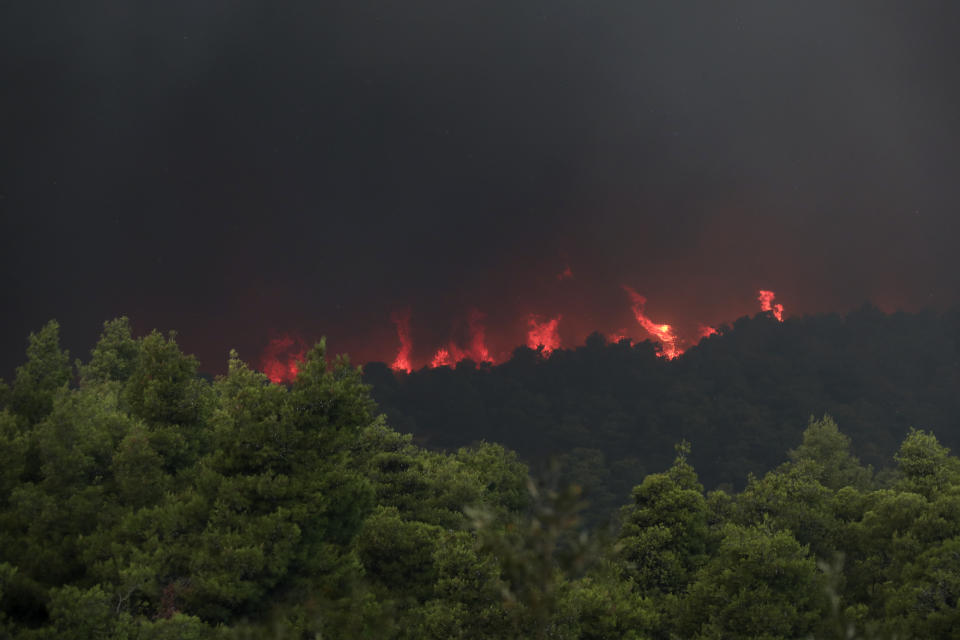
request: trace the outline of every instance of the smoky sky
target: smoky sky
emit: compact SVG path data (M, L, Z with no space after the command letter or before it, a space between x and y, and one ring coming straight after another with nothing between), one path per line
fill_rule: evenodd
M491 334L509 334L526 314L563 315L569 333L612 329L631 320L623 283L645 294L650 314L676 324L722 322L755 310L756 289L770 287L793 314L848 310L868 300L887 309L940 308L957 303L960 106L960 7L954 2L669 2L541 0L514 2L448 0L313 2L175 1L161 2L8 3L0 12L2 265L5 277L0 376L8 377L21 359L27 333L56 317L75 356L85 356L105 319L128 314L137 331L177 329L184 349L198 354L206 370L219 371L231 347L253 362L269 337L290 331L366 358L389 358L396 344L390 311L410 308L415 342L426 345L447 340L474 307L486 314ZM568 266L574 278L556 278Z

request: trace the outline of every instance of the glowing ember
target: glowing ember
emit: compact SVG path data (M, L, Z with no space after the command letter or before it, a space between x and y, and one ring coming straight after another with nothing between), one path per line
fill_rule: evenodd
M775 297L775 293L773 291L765 290L758 290L758 300L761 304L761 311L766 312L771 312L772 314L778 321L783 322L783 314L784 308L782 304L771 304Z
M713 327L705 325L700 325L698 332L698 338L703 339L709 337L713 335L717 335L718 333L717 329Z
M534 314L530 314L527 319L529 328L527 342L528 347L535 350L541 347L543 355L547 355L562 346L558 332L558 324L562 317L561 314L549 320L543 320Z
M669 324L657 324L647 317L644 310L646 298L624 284L623 288L631 298L633 312L638 322L644 329L649 334L661 343L661 356L671 360L684 353L677 344L678 338Z
M398 337L401 344L400 348L391 366L394 371L409 373L412 371L410 356L412 349L412 341L410 335L410 320L411 310L408 308L401 311L392 313L391 318L396 327Z
M568 279L573 279L573 272L568 264L563 271L559 273L556 277L558 281L562 281Z
M287 335L271 340L261 355L261 369L273 383L277 384L287 382L292 382L297 376L300 364L306 355L307 345L300 340Z

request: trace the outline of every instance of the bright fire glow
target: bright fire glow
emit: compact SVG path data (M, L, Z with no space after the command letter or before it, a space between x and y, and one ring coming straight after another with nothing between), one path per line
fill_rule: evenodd
M305 357L307 349L306 345L303 341L288 335L271 340L263 352L261 358L261 369L274 384L289 383L296 379L299 369L299 365Z
M486 331L483 322L484 315L476 309L472 309L469 314L468 319L468 325L470 340L470 348L469 355L476 363L490 362L494 362L486 345Z
M469 309L465 328L461 321L451 333L451 338L445 345L439 346L428 360L419 360L420 366L439 367L451 366L468 359L478 363L496 364L498 359L491 352L487 344L488 334L483 313L476 309ZM629 295L631 310L637 322L652 339L659 344L658 356L671 360L684 353L683 344L692 344L719 333L718 328L701 323L696 334L683 334L688 343L682 341L673 325L654 322L646 313L646 298L630 287L623 285L623 290ZM273 383L293 382L309 347L304 341L288 334L270 341L261 357L261 369ZM551 318L531 313L526 318L526 346L545 355L562 348L559 330L560 314ZM411 309L407 307L390 314L400 345L390 367L397 372L412 373L415 357L411 333ZM782 323L784 315L784 306L775 302L775 292L768 290L759 290L757 299L763 313L768 313ZM635 339L626 328L606 333L608 343L614 344ZM568 266L557 278L562 280L573 276ZM513 344L522 339L519 332L508 338ZM505 336L501 335L495 344L503 345Z
M433 368L444 366L449 366L455 363L455 359L451 355L448 349L441 347L434 355L430 365Z
M562 317L560 314L554 318L547 320L543 320L534 314L530 314L527 319L529 329L527 339L527 346L531 349L537 350L538 348L542 348L542 354L547 355L561 347L561 341L558 332L558 324Z
M761 311L766 312L771 312L772 314L778 321L783 322L783 314L784 308L782 304L772 304L776 294L772 291L766 290L758 290L758 300L761 304Z
M678 338L670 324L658 324L652 321L645 313L646 298L639 294L631 288L624 285L623 288L629 295L632 303L631 307L637 321L644 329L649 334L661 343L661 356L672 360L684 352L678 345Z
M470 359L477 363L492 362L494 361L486 345L486 331L483 322L484 315L476 309L471 309L468 318L468 332L469 344L466 351L452 341L445 346L440 348L434 353L429 366L433 368L445 366L452 366L462 361Z
M411 312L409 307L401 311L391 313L391 319L396 327L397 334L401 345L399 350L391 366L394 371L409 373L412 371L410 357L412 349L412 342L410 334L410 320Z

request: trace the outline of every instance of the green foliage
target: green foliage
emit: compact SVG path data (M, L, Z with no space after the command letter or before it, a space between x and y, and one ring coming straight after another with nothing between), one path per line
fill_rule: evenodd
M0 565L0 637L5 637L7 634L7 612L9 608L8 600L5 596L4 591L7 587L14 577L17 571L16 567L3 561Z
M525 638L912 638L957 637L960 587L960 464L930 432L910 430L896 454L896 470L874 473L850 454L850 441L829 417L810 421L790 459L762 476L750 476L744 490L715 490L705 495L685 440L667 470L637 478L613 541L584 530L582 487L557 479L533 483L516 452L485 440L447 452L424 450L378 417L368 387L346 358L328 360L323 341L310 351L294 385L275 385L230 353L228 373L211 384L196 374L196 360L181 353L172 335L133 338L128 320L109 321L88 363L78 363L79 385L70 386L71 371L54 322L30 338L29 353L0 409L0 636L34 640L82 638L149 640L228 638L496 639ZM557 469L591 488L602 506L614 500L613 468L627 475L625 457L608 466L609 451L584 448L562 458ZM559 427L569 435L585 427L570 416ZM600 363L595 340L584 360L587 369ZM543 410L545 395L533 394L526 400ZM539 367L539 359L510 366Z
M899 477L897 483L898 488L919 493L929 498L942 491L948 486L956 484L960 478L960 461L949 456L949 450L945 447L941 446L934 435L920 430L911 430L895 456Z
M124 388L124 398L132 414L152 424L190 426L195 425L205 418L209 403L209 388L197 375L198 364L195 357L183 355L176 342L176 334L172 331L166 339L156 330L139 341L139 353L132 363L124 363L130 368L129 377Z
M622 525L618 546L629 577L641 593L647 595L680 593L684 590L694 574L706 560L711 534L708 525L708 513L702 487L693 468L687 461L690 449L686 442L677 447L677 457L672 467L665 473L648 475L633 491L633 504L624 508L621 515Z
M484 488L482 501L491 508L500 507L509 512L521 512L530 506L531 496L527 486L527 468L518 458L516 453L507 449L499 444L482 442L472 446L459 449L454 457L464 468L477 478L477 483Z
M577 530L580 523L579 513L583 508L580 486L575 485L557 486L555 480L540 488L532 479L527 486L532 499L531 511L524 517L509 517L504 521L497 518L494 512L481 508L468 509L482 549L493 554L503 564L500 585L504 606L511 615L513 637L574 637L574 612L565 594L569 587L567 575L580 573L597 557L594 542L585 531Z
M835 421L827 415L820 420L815 420L812 416L802 438L802 444L796 449L789 452L790 459L796 464L804 465L805 473L827 488L835 490L848 486L863 490L871 486L872 476L871 469L862 467L859 462L850 452L851 441L849 437L841 433Z
M81 384L113 381L126 382L137 368L140 352L140 344L132 336L132 332L128 318L123 317L104 323L104 329L97 344L91 352L91 358L88 364L77 363Z
M815 479L820 475L817 468L811 470L806 462L787 464L759 479L751 476L745 489L737 498L732 513L732 520L744 524L763 522L772 529L789 532L802 544L808 545L816 556L823 558L832 557L835 551L839 525L834 514L834 493Z
M225 639L229 637L223 628L214 628L206 624L198 618L180 613L175 613L168 617L162 617L152 621L138 620L136 640L213 640L219 638Z
M905 566L898 580L892 584L886 606L887 617L892 619L890 626L904 635L909 634L922 638L957 638L960 624L960 537L954 537L926 548L912 561Z
M718 550L698 574L684 602L684 614L680 626L684 631L684 637L744 639L751 638L799 638L811 632L822 618L826 603L824 585L814 558L787 531L772 532L761 526L742 526L730 523L721 528L722 538Z
M50 624L39 637L44 638L67 640L89 640L97 638L108 638L120 640L132 640L135 636L135 625L128 613L118 610L109 594L98 585L86 590L70 585L59 588L51 589L48 607L50 614Z
M35 424L49 414L53 407L53 400L56 393L70 381L72 375L68 353L59 348L59 324L53 319L38 332L30 334L27 350L27 362L16 370L15 379L8 398L10 410L30 425Z
M322 341L310 352L293 387L274 385L231 354L228 373L211 385L196 375L196 360L181 353L172 334L133 338L126 318L108 322L88 364L78 363L80 386L70 390L66 355L59 352L55 322L31 338L31 349L0 419L3 493L0 502L3 625L31 637L206 638L233 630L242 635L288 637L320 634L360 638L443 637L452 628L472 630L470 637L502 638L509 622L499 589L502 567L497 558L477 546L476 535L465 531L464 505L477 505L502 519L527 505L526 468L502 446L484 443L448 455L424 451L384 425L357 370L344 357L328 362Z
M2 409L0 413L0 507L5 507L12 492L19 484L24 477L27 465L27 456L29 445L27 433L21 429L16 416L6 409Z
M576 609L578 637L584 640L604 640L610 638L629 640L641 640L649 637L665 625L654 602L649 598L637 596L635 584L629 579L622 579L616 565L608 561L601 564L586 576L573 582L565 596L569 602L569 606Z
M118 496L122 503L136 509L150 506L159 502L165 492L171 488L171 479L164 471L164 459L150 442L150 431L141 424L137 423L132 426L116 447L110 468L116 484Z

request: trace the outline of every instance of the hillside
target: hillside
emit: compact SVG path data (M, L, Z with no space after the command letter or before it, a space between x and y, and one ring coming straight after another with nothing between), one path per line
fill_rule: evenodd
M891 468L875 474L850 453L850 440L830 417L813 421L785 447L787 460L736 489L705 491L692 460L706 448L708 457L743 451L776 457L758 421L755 442L719 439L690 443L675 433L672 460L646 474L626 456L607 467L599 449L567 449L559 472L531 474L513 451L489 442L447 452L429 451L388 426L356 369L344 358L329 359L322 341L308 352L292 385L274 384L231 354L228 374L211 382L197 374L197 359L182 353L171 335L133 336L126 318L108 322L88 361L71 364L54 321L30 336L26 360L9 386L0 382L0 637L24 640L176 640L276 638L640 640L667 638L949 638L959 623L960 462L928 431L911 430L899 441ZM678 360L664 368L649 346L603 345L594 340L585 348L546 360L527 350L496 370L430 371L404 381L445 380L428 399L447 411L464 397L464 379L496 384L531 403L523 415L534 417L568 394L571 406L618 379L625 386L606 394L650 402L656 395L624 392L640 379L678 404L678 386L705 379L710 358ZM726 356L724 371L767 365L778 358L743 358L810 334L821 338L866 321L857 317L838 323L827 317L779 327L760 319L743 321L705 348ZM894 400L931 408L952 378L941 375L924 388L902 385ZM949 327L949 316L874 316L881 336L898 326ZM618 516L616 528L591 532L581 518L581 481L592 481L594 522ZM537 455L577 440L536 440L550 431L501 432ZM716 379L734 405L753 406L734 375ZM634 482L622 501L595 499L614 482ZM903 369L878 370L878 382L898 371L925 371L930 362L910 360ZM630 434L610 432L596 446L630 442ZM776 384L757 374L750 384L770 391ZM790 429L771 422L771 438L786 438ZM539 383L540 400L520 383ZM516 404L500 409L500 416L525 408ZM484 406L478 393L467 408ZM575 373L583 388L567 386ZM655 435L666 440L668 424Z
M892 465L892 455L911 427L932 430L943 443L955 449L960 443L960 317L957 313L885 313L868 305L847 315L803 316L780 323L767 314L741 318L673 361L658 357L652 342L609 344L597 333L576 349L555 351L549 358L526 348L518 348L510 361L496 367L478 367L469 361L452 368L425 369L399 377L382 364L365 365L364 378L391 425L428 447L451 450L481 440L500 442L534 464L558 455L563 468L587 487L601 512L623 502L632 487L648 473L669 466L675 442L683 438L696 444L691 459L706 487L743 486L749 473L760 473L779 464L813 416L832 415L852 439L854 452L865 462L879 468Z

